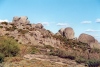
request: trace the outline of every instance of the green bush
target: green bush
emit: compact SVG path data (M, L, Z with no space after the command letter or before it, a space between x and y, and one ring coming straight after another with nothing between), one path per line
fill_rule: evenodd
M100 59L96 59L90 58L92 59L87 59L82 57L78 57L75 61L80 64L80 63L84 63L85 64L89 67L96 67L100 66Z
M53 38L57 38L55 39L59 40L65 44L65 47L69 47L73 49L73 47L74 47L78 49L82 49L84 51L87 49L88 45L88 44L80 42L76 40L71 39L67 39L67 38L60 35L53 35Z
M9 25L8 24L7 22L1 22L1 24Z
M18 44L14 39L5 37L6 38L2 38L2 40L0 42L0 52L4 54L5 57L9 57L16 56L19 52L20 48L19 50Z
M0 62L1 64L4 60L4 56L1 52L0 54Z
M89 60L88 60L86 64L89 66L87 67L96 67L100 66L100 60L98 59L91 59Z
M91 51L91 53L100 53L100 49L96 48L92 48Z
M0 28L3 28L3 26L0 26Z
M44 48L51 49L51 50L54 49L51 45L44 45Z
M86 63L87 60L86 59L82 57L79 57L75 59L76 62L80 64L81 63Z
M22 35L23 34L30 32L28 30L18 29L18 33L19 31Z
M31 47L31 54L34 54L39 52L39 50L35 47Z
M75 54L73 53L68 52L64 50L57 49L56 51L52 51L48 54L56 56L63 58L67 58L73 60L76 58Z
M8 31L15 31L13 30L17 29L14 25L13 27L7 28L8 27L5 28L7 32Z
M55 37L56 39L61 41L65 43L67 42L67 38L60 35L53 35L54 39Z

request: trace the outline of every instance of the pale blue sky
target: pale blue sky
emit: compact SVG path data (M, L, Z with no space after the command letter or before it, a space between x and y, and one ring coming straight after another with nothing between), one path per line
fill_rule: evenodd
M8 19L6 20L11 21L14 15L15 16L28 16L29 19L31 23L36 23L40 22L40 23L44 24L45 28L50 30L55 33L61 28L64 27L71 27L73 28L75 32L75 36L77 37L82 33L86 33L92 35L97 39L100 41L100 0L0 0L0 20L3 20Z

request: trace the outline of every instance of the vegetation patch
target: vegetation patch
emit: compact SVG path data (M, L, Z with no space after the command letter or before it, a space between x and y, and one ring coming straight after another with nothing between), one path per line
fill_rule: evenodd
M0 53L0 62L1 64L4 60L4 54Z
M9 25L8 24L7 22L1 22L1 24Z
M6 28L8 27L5 28L7 32L8 31L15 31L13 30L18 29L14 26L12 27Z
M23 34L30 32L28 30L18 29L18 33L19 31L22 35Z
M96 67L100 66L100 59L92 59L88 60L86 64L89 66L87 67Z
M80 64L81 63L86 63L88 61L83 57L81 56L77 58L76 57L75 61Z
M100 49L96 48L92 48L91 51L91 53L100 53Z
M73 53L68 52L68 51L57 49L58 50L53 50L48 54L56 56L63 58L65 58L73 60L76 58L75 54Z
M31 49L31 54L34 54L40 52L37 48L32 46Z
M0 28L3 28L3 26L0 26Z
M50 45L44 45L44 48L51 49L51 50L55 48Z
M89 48L88 44L80 42L76 40L71 39L67 39L67 38L60 35L53 35L53 37L57 39L58 40L59 40L65 44L65 47L70 47L72 49L77 48L75 49L80 49L84 51L87 50L88 46Z
M9 37L0 37L0 54L1 52L0 57L1 57L0 60L3 61L4 57L12 57L18 55L20 48L19 50L18 44L15 40Z
M18 54L19 50L18 44L14 39L6 37L2 38L4 37L0 37L3 39L0 41L0 52L3 53L6 57L15 56Z

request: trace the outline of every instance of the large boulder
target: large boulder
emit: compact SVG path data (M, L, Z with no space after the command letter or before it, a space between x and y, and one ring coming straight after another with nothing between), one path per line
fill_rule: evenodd
M73 39L74 37L74 30L70 27L66 27L68 28L65 28L63 32L64 36L68 39Z
M78 39L79 41L85 43L89 44L95 42L95 38L93 36L83 33L81 34L80 35Z
M92 36L84 33L83 33L81 34L80 35L78 39L78 41L85 43L86 43L92 48L96 47L94 48L100 48L98 41Z

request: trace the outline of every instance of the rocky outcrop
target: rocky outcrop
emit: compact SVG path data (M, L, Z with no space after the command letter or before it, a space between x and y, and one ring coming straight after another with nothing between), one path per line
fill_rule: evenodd
M69 39L73 39L74 37L74 30L70 27L66 27L68 28L65 28L63 33L66 38Z
M55 38L53 38L54 34L50 31L45 29L41 23L35 24L30 24L28 19L29 18L25 16L19 17L15 16L17 17L13 17L13 19L12 23L5 23L7 22L0 23L0 28L1 26L0 31L0 36L2 36L6 35L14 37L18 42L23 44L38 45L42 45L40 46L47 45L51 45L53 47L57 47L58 49L60 45L60 48L62 43L61 44L60 40L58 40ZM81 34L78 39L80 41L84 43L86 43L90 45L92 47L98 47L98 42L93 36L86 34ZM72 39L76 40L74 37L74 30L70 27L66 27L68 28L63 29L65 28L61 28L56 35L60 35L67 38L68 39Z
M14 18L13 16L13 21L19 21L20 17L16 16Z
M79 35L78 41L85 43L86 43L92 48L96 47L94 48L100 48L99 44L98 46L98 42L93 36L83 33L81 35L80 33L80 37Z
M29 21L27 16L23 16L21 17L15 16L14 18L13 16L13 21L12 22L17 25L24 24L29 24L31 22Z
M39 23L34 26L37 28L42 29L43 27L44 26L40 23Z
M55 35L59 36L60 35L61 35L58 31Z
M56 34L56 35L60 35L67 38L68 39L74 39L74 30L70 27L66 27L68 28L63 29L65 28L61 28Z
M4 27L1 29L0 28L1 33L0 31L0 36L6 35L7 34L9 36L14 38L18 43L24 44L28 45L26 44L31 45L37 46L35 45L39 46L50 45L50 46L58 48L62 46L60 41L55 39L56 38L51 37L54 35L51 31L45 29L41 23L34 24L30 24L27 17L25 16L19 17L15 16L17 17L13 17L13 21L10 23L4 24L6 23L0 24L0 26Z
M58 31L63 37L64 35L64 30L66 29L62 28Z
M93 36L83 33L79 36L78 40L82 42L90 44L90 43L95 42L95 38Z

